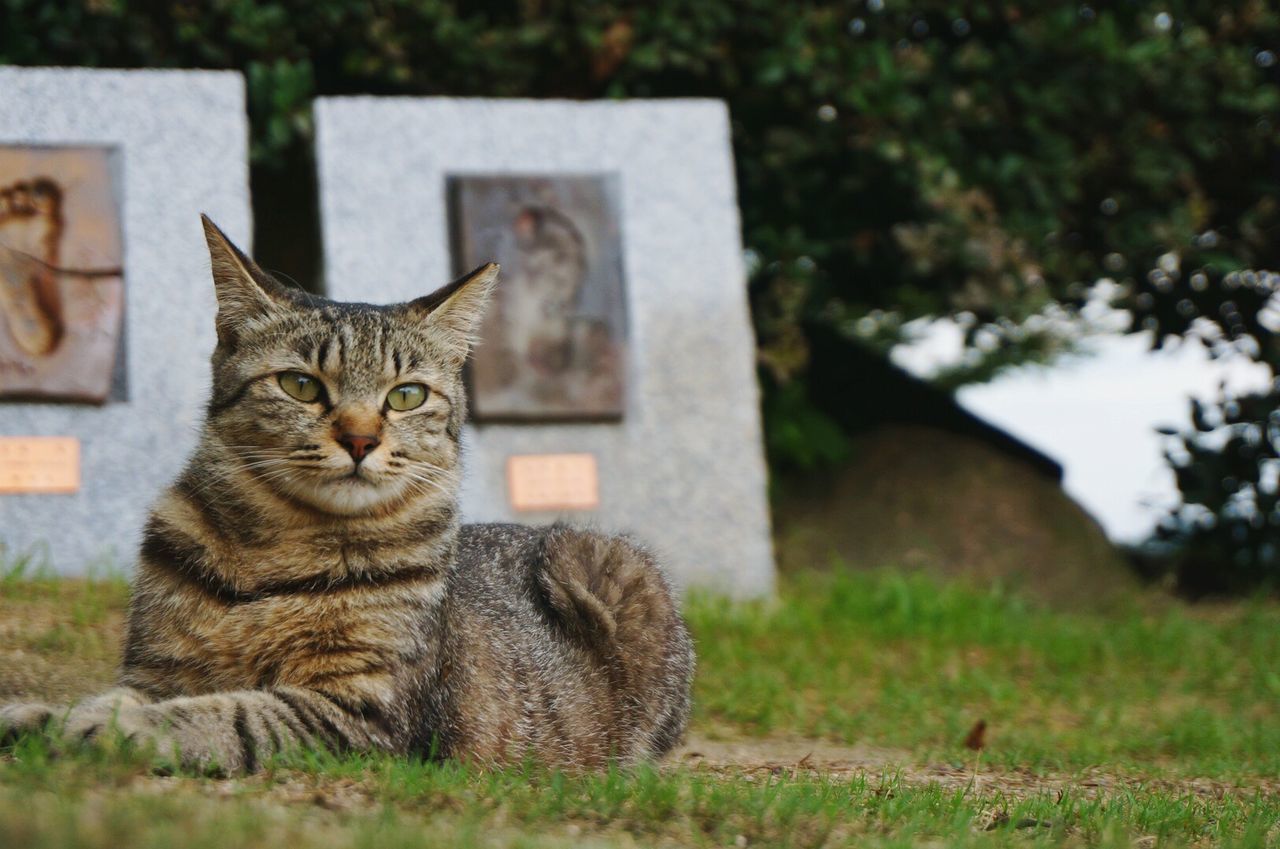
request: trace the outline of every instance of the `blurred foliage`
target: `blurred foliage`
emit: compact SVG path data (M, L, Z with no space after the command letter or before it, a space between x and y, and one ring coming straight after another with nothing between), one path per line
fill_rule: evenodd
M1280 406L1274 391L1231 397L1224 395L1215 403L1191 402L1192 431L1165 430L1172 444L1165 454L1174 470L1182 502L1157 529L1156 541L1173 547L1169 555L1161 560L1181 590L1194 596L1280 589Z
M418 0L0 0L0 61L17 64L238 68L247 74L256 186L291 187L290 162L308 156L310 99L320 94L431 94L575 98L711 96L730 103L771 459L778 467L830 464L842 455L842 434L809 395L816 371L842 369L840 359L809 356L814 329L835 330L857 345L859 320L880 309L899 324L926 315L962 315L972 344L982 337L987 363L947 377L949 384L986 377L1003 365L1047 353L1018 329L1051 303L1078 307L1089 284L1103 276L1119 282L1138 329L1241 346L1272 364L1277 360L1275 335L1260 319L1271 291L1246 285L1241 271L1280 268L1280 59L1280 12L1262 0L1211 4L1184 0L1048 3L941 0L643 0L492 0L468 3ZM277 205L258 199L260 252L298 240Z

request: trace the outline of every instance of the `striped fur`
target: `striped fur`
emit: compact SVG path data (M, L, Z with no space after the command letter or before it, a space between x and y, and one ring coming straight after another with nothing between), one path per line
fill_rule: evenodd
M692 644L661 570L648 554L629 540L557 526L460 525L457 516L461 427L466 415L461 370L497 268L489 265L419 301L387 307L335 303L283 288L206 222L219 305L213 387L202 439L186 469L156 503L144 531L118 688L68 709L28 704L0 708L0 733L45 727L72 740L97 740L112 726L176 765L251 773L272 755L302 746L340 752L377 750L499 764L532 756L549 764L588 766L660 756L677 743L687 721L693 662ZM320 380L325 390L313 404L294 400L280 386L281 371L301 371ZM429 387L427 402L414 411L395 412L384 402L390 388L417 381ZM336 441L343 432L376 435L377 446L359 462Z

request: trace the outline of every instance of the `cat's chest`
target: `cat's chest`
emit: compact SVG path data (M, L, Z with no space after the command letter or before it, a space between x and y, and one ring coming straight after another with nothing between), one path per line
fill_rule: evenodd
M189 685L203 691L281 686L311 687L345 678L388 674L402 658L415 655L422 630L423 610L432 595L429 587L321 589L308 587L252 600L189 611L181 617L179 644L191 668L202 670Z

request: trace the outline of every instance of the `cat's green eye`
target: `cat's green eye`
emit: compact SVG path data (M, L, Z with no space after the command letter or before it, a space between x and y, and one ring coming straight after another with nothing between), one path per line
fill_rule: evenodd
M310 403L317 401L321 395L323 387L318 379L303 373L290 371L281 373L278 378L280 386L288 395L301 402Z
M426 401L428 393L427 387L420 383L407 383L394 387L387 396L387 404L392 410L401 411L407 411L415 409L420 406Z

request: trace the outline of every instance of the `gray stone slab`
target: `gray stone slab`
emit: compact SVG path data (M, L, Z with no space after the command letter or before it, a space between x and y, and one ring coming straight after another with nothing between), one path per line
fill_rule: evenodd
M251 236L244 84L240 74L228 72L113 71L0 67L0 144L111 146L114 166L120 193L124 260L126 397L101 406L0 401L0 436L50 435L75 437L81 441L82 487L76 494L0 495L0 540L9 556L47 546L52 565L62 573L81 573L104 559L128 571L149 505L178 472L197 436L209 383L208 359L214 344L214 301L199 213L207 212L241 245Z
M505 466L510 455L591 452L599 461L601 506L595 511L565 514L565 519L633 533L657 551L680 583L706 586L744 596L771 592L774 574L752 334L749 320L727 110L722 102L705 100L594 102L419 99L355 97L316 101L317 143L328 293L337 299L391 302L421 296L452 277L446 177L463 174L615 173L621 182L623 257L629 327L626 415L620 423L471 425L466 434L466 469L462 505L468 520L546 521L553 514L514 512L507 500Z

